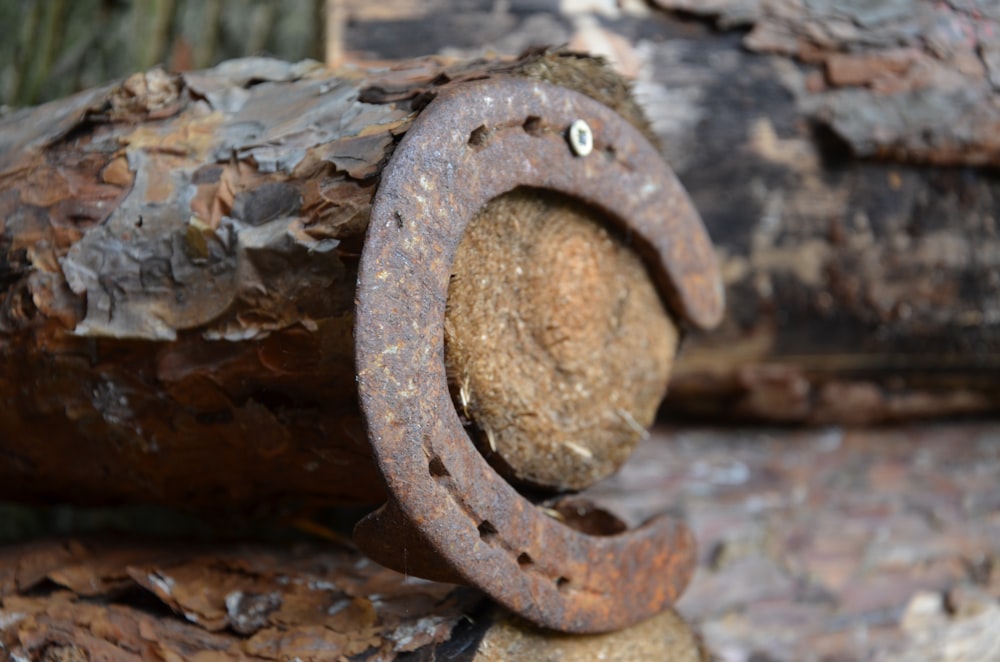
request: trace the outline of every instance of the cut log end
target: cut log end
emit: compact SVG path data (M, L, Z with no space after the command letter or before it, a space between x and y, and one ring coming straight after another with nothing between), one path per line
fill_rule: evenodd
M470 222L456 256L449 293L445 329L445 356L453 397L460 414L472 423L479 446L490 461L513 480L550 489L583 489L618 469L645 433L666 390L678 338L677 328L665 309L643 262L627 243L607 229L613 226L595 210L566 196L524 187L494 199Z

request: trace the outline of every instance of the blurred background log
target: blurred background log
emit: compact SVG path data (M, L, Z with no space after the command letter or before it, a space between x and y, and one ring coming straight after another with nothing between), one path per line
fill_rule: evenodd
M819 2L802 4L722 2L711 5L657 0L659 7L698 12L711 29L658 44L636 43L652 93L643 104L663 138L667 155L707 222L725 266L729 311L724 326L709 336L689 339L672 384L671 411L679 414L792 422L859 423L997 411L1000 406L1000 196L998 127L1000 108L996 49L1000 15L994 6L966 9L951 3L888 1L859 5Z

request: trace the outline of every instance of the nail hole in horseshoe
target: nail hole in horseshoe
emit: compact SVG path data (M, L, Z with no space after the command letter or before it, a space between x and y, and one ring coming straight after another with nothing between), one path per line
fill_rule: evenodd
M468 141L469 146L479 147L485 144L488 138L488 130L484 124L471 131Z
M428 466L428 470L431 476L438 478L442 478L450 476L450 474L441 459L436 456L432 456L429 461Z
M556 587L561 591L568 590L570 581L569 579L563 576L561 576L556 579Z
M517 558L518 565L522 568L532 565L534 562L530 555L526 552L522 552Z
M495 536L498 532L494 525L486 519L478 527L479 535L482 540L486 541Z
M537 136L541 134L542 127L542 123L540 118L536 116L528 116L525 120L522 126L523 130L530 135Z

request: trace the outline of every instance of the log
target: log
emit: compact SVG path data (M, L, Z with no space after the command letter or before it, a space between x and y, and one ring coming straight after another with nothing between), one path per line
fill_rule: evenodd
M0 550L0 650L12 660L103 660L125 662L172 660L319 660L342 659L418 660L654 659L693 662L708 659L690 627L672 610L617 633L575 636L539 629L491 604L475 591L409 578L373 564L349 547L334 545L269 546L261 544L161 544L93 539L64 539L20 544Z
M417 51L464 54L523 47L539 37L609 56L635 82L636 96L648 116L666 158L694 200L716 246L726 282L727 316L712 334L687 334L673 372L665 417L800 423L872 423L943 416L996 414L1000 407L1000 252L996 229L1000 200L995 168L1000 163L997 40L1000 18L994 8L919 0L845 5L830 2L765 3L742 0L657 0L572 6L544 2L514 3L505 11L464 6L461 13L425 5L368 10L363 2L349 2L352 21L346 48L372 58L402 57ZM423 34L420 44L406 43L405 34Z
M678 98L700 99L684 110L698 126L694 141L677 125L664 136L668 157L698 206L717 246L726 280L728 311L724 323L710 334L690 338L674 371L669 410L681 416L797 422L862 424L944 416L996 414L1000 402L1000 248L995 221L1000 211L1000 189L994 173L1000 159L996 128L1000 116L995 49L1000 16L993 10L977 13L930 2L906 2L847 7L824 3L758 5L734 0L708 4L657 0L659 6L706 14L710 25L746 33L707 33L663 47L661 58L678 57L691 64L676 69L658 66L652 76ZM657 110L645 104L655 128L659 124Z
M325 502L374 502L383 496L357 406L353 332L358 261L382 172L401 138L435 95L490 76L556 81L598 97L642 129L643 119L622 81L587 58L538 52L521 59L451 65L422 60L389 71L332 75L314 67L263 60L235 61L206 72L177 76L158 70L8 118L1 132L0 191L3 215L0 397L4 399L2 494L13 499L67 497L92 502L149 500L208 508L279 502L284 494ZM619 467L650 424L666 387L677 338L675 323L658 293L664 289L605 213L537 189L514 190L476 213L454 263L444 323L444 360L455 402L486 453L512 480L552 489L583 488ZM540 138L560 129L529 115L521 135ZM490 184L485 173L464 173L474 194ZM490 140L483 125L468 139L484 141ZM564 144L566 159L584 160ZM422 278L406 270L398 278Z

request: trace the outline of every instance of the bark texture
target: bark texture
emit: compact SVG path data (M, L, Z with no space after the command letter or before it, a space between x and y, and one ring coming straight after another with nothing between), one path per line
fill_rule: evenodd
M0 653L9 659L129 662L170 660L229 661L362 659L367 660L429 660L650 659L695 662L706 659L692 630L672 611L617 633L574 637L539 630L498 609L474 591L406 577L380 567L346 547L308 545L273 547L258 545L166 545L70 539L11 546L0 552Z
M391 129L405 124L409 109L378 105L340 124L358 92L350 82L315 103L323 79L310 79L296 96L279 85L319 70L269 61L241 61L208 75L183 78L156 70L36 111L26 110L8 119L3 136L4 297L2 319L5 362L3 424L10 477L4 481L9 497L42 497L53 493L36 479L55 466L65 467L62 492L87 500L189 500L194 507L275 496L294 484L305 494L353 500L378 498L378 481L369 460L358 412L345 395L353 390L350 347L351 265L336 258L358 248L340 240L358 236L372 191L363 177L393 140ZM335 126L334 135L351 137L306 154L311 122ZM211 439L217 463L194 463L177 448L198 437ZM216 474L221 466L240 478L213 492L192 492L190 486ZM129 477L105 491L96 480L121 468L116 458L131 458ZM331 482L322 476L342 465L356 466L353 480ZM325 439L332 434L345 440L330 457ZM323 222L308 229L294 218L322 216ZM364 128L381 125L373 138L358 135ZM241 118L224 131L227 112ZM296 392L306 398L307 406L293 405ZM265 123L277 106L286 114ZM330 402L325 416L317 411L320 402ZM258 84L256 95L246 91L252 79ZM43 453L35 438L50 444Z
M729 307L727 322L712 335L691 340L675 373L673 411L782 421L861 422L997 411L1000 401L1000 239L997 232L1000 192L993 169L1000 161L996 140L1000 111L995 54L1000 17L988 3L886 2L859 5L720 2L696 8L692 3L656 2L660 6L704 13L720 27L750 28L742 39L719 37L678 43L653 58L667 86L679 73L666 70L676 57L686 62L690 79L702 82L697 144L689 144L680 174L709 226L725 266ZM694 63L697 55L715 53L714 67Z

